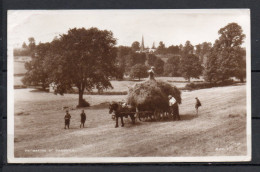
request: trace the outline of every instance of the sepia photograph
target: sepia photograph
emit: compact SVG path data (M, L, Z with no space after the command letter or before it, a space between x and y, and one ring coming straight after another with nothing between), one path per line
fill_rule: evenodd
M7 23L8 73L8 112L7 153L8 163L111 163L174 162L238 162L251 160L251 68L250 39L250 9L196 9L190 10L172 9L162 10L153 10L9 10Z

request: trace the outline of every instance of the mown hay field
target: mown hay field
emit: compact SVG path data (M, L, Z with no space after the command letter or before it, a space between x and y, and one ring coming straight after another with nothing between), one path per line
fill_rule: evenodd
M246 85L241 85L237 86L233 86L205 89L188 92L182 92L182 103L180 106L181 121L159 121L155 122L151 121L143 122L138 121L134 126L129 118L125 118L125 127L114 128L115 124L108 112L107 102L114 101L119 101L126 98L126 95L101 96L97 95L84 95L84 97L93 106L85 109L87 117L86 125L88 127L80 130L80 115L81 109L75 109L70 111L72 117L71 122L71 129L67 130L64 129L64 119L65 111L61 108L65 106L74 107L77 105L78 95L74 94L69 94L62 96L49 93L32 91L32 89L15 89L14 141L14 149L15 157L125 157L166 156L225 156L246 155ZM199 97L202 103L198 117L195 114L195 97ZM46 150L46 152L42 151L32 151L35 150ZM72 150L70 151L60 151L62 150Z

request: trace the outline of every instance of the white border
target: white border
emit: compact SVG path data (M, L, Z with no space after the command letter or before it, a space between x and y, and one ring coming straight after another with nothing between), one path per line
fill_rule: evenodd
M14 81L13 60L13 49L10 43L10 33L8 29L7 41L8 62L7 60L8 72L7 85L8 89L7 98L7 125L8 123L7 132L7 157L8 163L129 163L134 162L138 163L151 162L231 162L250 161L252 152L251 129L251 36L250 29L251 31L250 20L250 9L199 9L189 10L176 9L168 11L178 13L230 13L234 13L234 11L243 13L247 13L249 18L248 23L249 30L246 34L247 36L245 40L246 50L246 62L247 68L246 72L247 80L247 129L246 127L247 135L247 156L220 156L186 157L106 157L98 158L100 157L64 158L59 157L55 158L15 158L14 155L14 90L13 85ZM53 10L36 10L38 12L55 11ZM79 12L83 10L69 10L71 12ZM7 27L9 27L11 23L7 19ZM58 12L67 12L68 10L58 10ZM149 10L134 10L140 12L144 12ZM10 10L13 11L20 11L18 10ZM98 9L93 11L99 11ZM119 10L122 11L127 11L125 10Z

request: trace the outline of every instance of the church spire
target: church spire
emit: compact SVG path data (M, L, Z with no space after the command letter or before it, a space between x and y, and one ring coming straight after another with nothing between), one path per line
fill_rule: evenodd
M152 49L157 49L155 47L155 43L153 41Z
M145 47L144 48L144 43L143 34L142 36L142 40L141 47L141 51L144 51Z

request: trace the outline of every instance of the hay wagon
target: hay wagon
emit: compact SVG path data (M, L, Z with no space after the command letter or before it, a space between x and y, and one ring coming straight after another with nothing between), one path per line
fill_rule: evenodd
M141 121L145 121L149 119L152 120L157 121L167 119L171 119L173 118L173 114L169 112L169 110L164 111L158 110L154 110L156 111L140 111L136 112L136 118L137 118Z
M133 114L135 117L135 119L139 119L139 121L146 121L150 119L150 120L157 121L165 119L170 119L174 116L169 112L167 111L162 112L162 111L157 110L155 111L145 111L129 112L122 112L120 113L124 116L122 117L128 118L129 115ZM115 116L113 113L112 118L114 120L115 120Z

